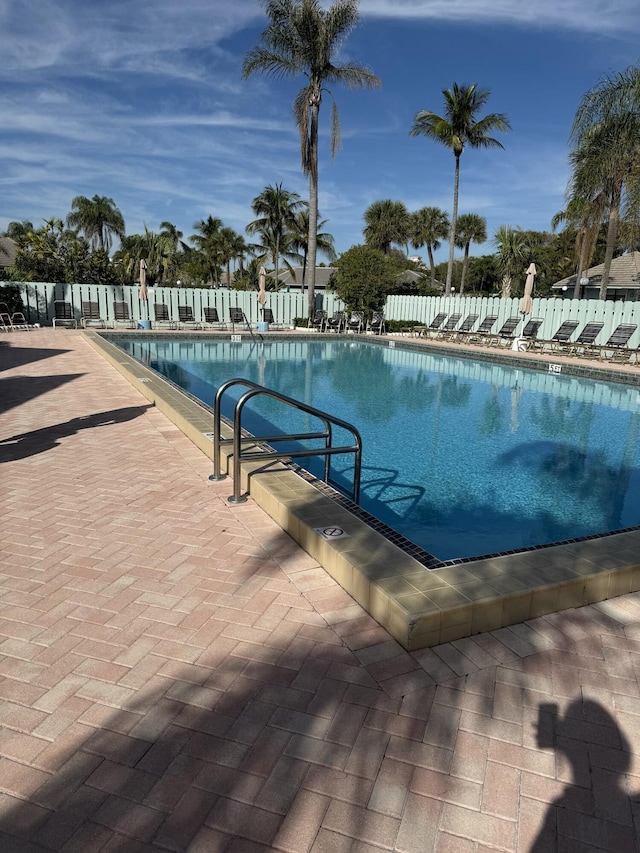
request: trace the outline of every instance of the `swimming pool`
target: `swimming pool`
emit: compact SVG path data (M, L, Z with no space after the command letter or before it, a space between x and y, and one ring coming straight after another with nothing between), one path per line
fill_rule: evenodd
M640 396L637 388L435 353L345 339L287 339L253 343L244 337L239 343L226 339L164 340L132 338L117 344L209 405L219 383L239 375L300 399L353 423L363 435L362 507L442 561L513 551L640 525ZM266 421L285 432L298 430L300 423L282 421L269 402L254 411L255 424ZM342 463L344 484L350 481L349 463Z

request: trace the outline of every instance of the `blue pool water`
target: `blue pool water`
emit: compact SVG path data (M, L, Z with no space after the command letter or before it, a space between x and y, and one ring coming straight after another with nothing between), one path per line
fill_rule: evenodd
M363 465L360 502L364 509L442 561L521 549L640 525L640 390L631 387L424 352L345 340L277 340L254 344L243 337L240 343L223 340L170 341L157 339L121 341L120 346L211 406L216 388L227 379L243 376L347 420L360 430L363 440ZM247 428L276 433L315 429L319 424L268 399L255 404ZM351 487L353 458L340 456L332 463L345 489Z

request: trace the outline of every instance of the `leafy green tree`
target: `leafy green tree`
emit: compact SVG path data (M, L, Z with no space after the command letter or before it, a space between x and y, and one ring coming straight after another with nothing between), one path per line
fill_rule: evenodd
M3 235L13 240L18 246L27 239L29 233L35 231L34 226L29 220L24 220L20 222L14 221L10 222L6 230Z
M463 294L469 259L469 251L471 242L481 243L485 242L487 238L486 225L486 220L478 214L469 213L460 215L457 220L455 245L464 250L462 270L460 284L460 294Z
M250 235L259 235L261 239L261 247L267 250L271 257L275 272L275 279L279 280L279 262L281 255L291 255L292 234L296 227L296 213L303 207L304 203L298 194L284 189L281 183L274 186L269 185L252 201L252 209L258 218L247 225L246 230Z
M110 251L114 235L121 240L125 235L125 223L122 215L112 198L95 195L90 199L79 195L72 200L72 210L67 216L67 224L81 232L94 248Z
M523 233L521 229L503 225L497 229L493 242L497 249L497 263L501 279L502 298L510 298L512 287L513 277L524 272L524 265L528 256L529 248L523 238Z
M233 290L254 291L259 290L259 277L260 269L263 265L263 258L258 257L251 259L247 265L241 270L236 271L232 285ZM279 284L272 275L267 273L265 283L267 291L275 291L279 289Z
M393 261L381 250L361 245L352 247L334 262L335 271L333 285L338 295L344 302L349 310L358 310L369 312L382 309L388 293L394 288L397 270Z
M467 281L467 289L474 292L493 293L498 289L499 283L499 274L497 264L497 260L495 255L485 255L477 257L471 257L469 261L469 265Z
M227 284L231 287L231 263L238 259L242 260L247 249L244 237L228 227L223 227L220 232L220 253L221 261L226 268L227 276Z
M184 243L182 242L183 234L175 225L168 221L164 221L160 223L160 231L158 236L162 254L163 264L161 284L173 284L180 278L179 271L180 264Z
M378 249L389 255L393 243L406 246L410 237L410 215L404 203L387 199L372 203L365 211L364 215L365 225L363 233L366 243L370 248Z
M204 220L200 220L194 223L194 229L200 233L190 236L191 241L203 256L203 267L206 271L206 281L214 283L218 288L221 264L220 239L220 232L223 225L222 220L209 216Z
M24 313L25 308L22 299L21 288L16 284L7 283L9 284L0 285L0 302L5 304L10 315L16 312L20 312Z
M450 247L445 290L445 294L449 294L451 289L454 258L459 189L460 159L465 147L476 148L503 148L502 144L489 134L497 130L503 132L510 130L510 123L505 113L491 113L479 119L475 117L485 106L490 94L489 90L477 88L477 84L459 86L454 82L451 90L447 89L441 90L445 100L445 115L441 116L429 110L422 110L416 113L410 136L423 136L440 143L451 149L455 158L453 207L450 228Z
M409 232L412 245L416 249L426 246L431 273L431 287L435 289L435 265L433 252L441 247L441 240L448 235L450 226L448 214L439 208L433 206L422 208L415 212L410 214L410 221Z
M326 84L343 83L351 88L379 86L381 82L370 70L351 61L341 64L335 64L335 56L342 47L345 38L358 23L358 0L338 0L326 10L319 0L261 0L270 22L260 37L260 42L247 53L243 65L244 78L258 70L269 76L303 76L307 81L294 100L294 118L300 134L302 171L309 179L309 229L307 279L308 295L308 316L312 316L314 309L318 219L318 143L319 115L323 92L333 96ZM331 152L334 156L340 144L338 114L334 99L332 115Z
M101 249L92 249L86 239L80 237L73 231L64 227L63 221L57 218L49 218L41 228L26 232L21 235L14 266L7 269L7 274L12 280L25 281L113 284L117 282L117 276L106 251Z
M161 284L164 270L165 253L164 253L165 243L160 235L150 230L145 226L144 233L126 236L121 242L121 246L114 254L113 262L118 271L121 283L129 285L138 281L140 268L140 261L144 259L146 263L148 272L148 279L150 283Z

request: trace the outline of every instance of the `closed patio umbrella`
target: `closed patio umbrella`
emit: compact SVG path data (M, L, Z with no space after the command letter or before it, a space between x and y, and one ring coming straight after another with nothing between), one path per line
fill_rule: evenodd
M528 268L523 297L521 299L519 305L519 313L522 313L523 329L524 329L526 315L531 314L532 310L532 295L536 270L535 264L531 263ZM520 337L516 337L512 345L512 349L517 351L528 348L526 344Z
M535 275L537 271L534 263L531 263L528 268L523 297L520 301L519 311L523 316L523 323L524 321L524 316L532 312L532 295Z
M266 284L266 270L262 265L259 270L259 274L258 278L259 288L258 301L262 307L263 318L264 316L264 307L266 303L267 299Z
M141 259L140 264L140 287L139 296L140 300L146 302L147 298L147 265L145 259Z

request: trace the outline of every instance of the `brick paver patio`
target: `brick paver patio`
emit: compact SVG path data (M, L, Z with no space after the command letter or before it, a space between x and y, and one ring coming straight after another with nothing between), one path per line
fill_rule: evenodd
M408 654L254 504L228 505L229 483L208 482L212 464L74 331L43 329L0 337L1 475L0 592L0 850L5 851L164 851L332 853L378 851L454 853L635 852L640 831L640 593ZM556 725L547 703L558 705Z

